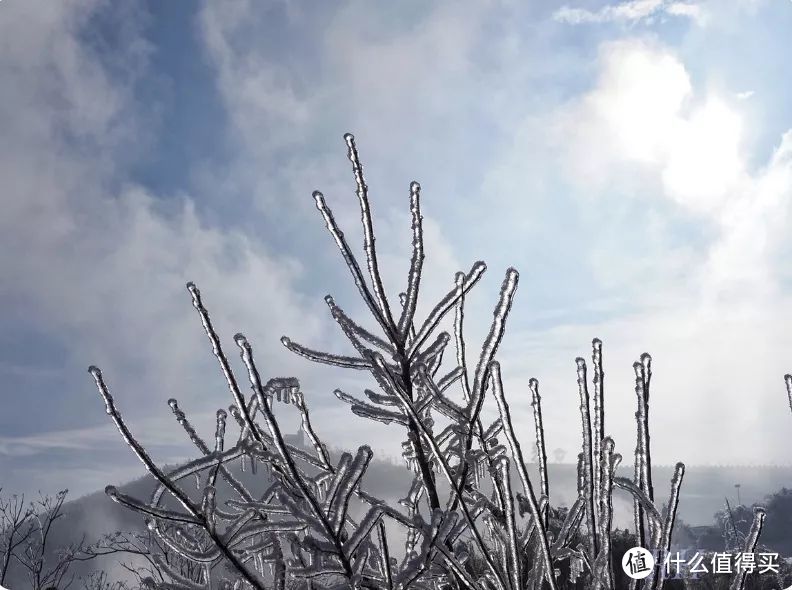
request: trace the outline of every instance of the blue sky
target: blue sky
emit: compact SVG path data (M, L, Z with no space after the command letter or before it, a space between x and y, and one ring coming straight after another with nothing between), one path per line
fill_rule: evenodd
M267 374L298 376L326 439L342 447L369 441L392 456L398 452L399 430L360 423L331 394L335 387L360 390L360 376L310 365L288 353L278 341L285 333L312 347L346 351L321 298L331 292L344 308L360 318L363 308L310 196L321 188L354 245L362 244L354 186L342 134L355 132L371 192L386 287L403 291L409 257L409 182L422 182L428 271L421 309L425 313L450 285L456 272L483 258L490 269L470 302L471 343L484 335L505 269L512 265L522 273L518 296L501 355L507 385L527 441L533 438L527 382L536 376L543 392L548 444L574 454L578 446L575 356L589 356L592 337L605 341L609 429L624 456L634 448L632 362L648 350L655 360L652 406L654 458L662 463L788 463L789 415L782 376L792 370L789 209L792 192L792 65L789 60L792 3L780 0L574 2L371 3L217 2L4 2L0 3L0 179L0 270L0 465L8 491L89 491L136 476L142 470L111 425L86 368L99 364L130 425L160 461L175 461L191 453L164 403L172 396L209 435L215 409L231 402L183 284L195 280L229 348L237 330L247 333Z

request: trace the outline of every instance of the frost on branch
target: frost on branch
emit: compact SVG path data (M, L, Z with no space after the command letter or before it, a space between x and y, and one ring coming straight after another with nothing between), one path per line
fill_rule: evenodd
M378 390L332 392L357 416L387 425L400 432L407 467L402 499L393 507L365 492L365 477L373 452L366 445L333 461L314 424L296 378L264 378L255 360L252 345L242 333L233 338L241 359L235 371L195 284L187 288L234 403L216 414L212 443L206 441L174 398L168 402L176 421L200 453L196 459L169 471L158 467L127 427L100 369L90 369L108 412L125 441L159 483L150 499L131 498L108 486L107 493L114 500L143 515L154 538L182 561L194 564L189 577L164 564L167 582L147 581L150 587L179 589L200 588L464 588L476 590L556 590L581 581L586 588L614 589L611 536L614 487L624 490L634 497L636 532L643 546L660 553L668 552L684 466L678 463L665 513L656 507L651 472L648 406L652 359L645 354L635 366L638 408L634 476L628 479L615 474L621 458L605 428L602 342L592 341L593 393L589 391L586 360L576 361L583 447L578 466L578 497L569 509L552 506L538 380L531 379L522 395L531 397L539 471L539 482L531 480L523 446L496 358L519 282L518 271L508 268L495 301L489 332L478 346L465 339L466 297L487 270L483 261L454 276L448 291L423 318L416 317L425 258L420 185L414 181L409 187L412 251L404 292L389 298L380 273L368 190L354 137L345 136L355 181L363 231L363 264L355 256L322 193L314 192L316 206L378 330L369 332L329 295L325 298L330 314L350 344L351 351L321 351L283 336L282 345L308 360L370 373ZM311 450L290 446L281 430L275 400L294 407ZM406 541L403 550L389 546L387 531L398 529ZM497 407L498 417L489 425L482 418L485 401ZM663 574L658 568L642 586L660 589ZM233 465L237 462L261 483L253 488ZM446 318L452 324L452 334L439 329Z

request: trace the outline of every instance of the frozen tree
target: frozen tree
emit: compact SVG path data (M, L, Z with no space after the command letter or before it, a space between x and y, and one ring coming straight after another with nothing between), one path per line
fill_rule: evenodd
M2 563L0 571L0 586L4 585L11 565L17 558L17 550L23 548L33 533L33 527L31 521L33 514L32 508L25 503L24 496L13 495L10 499L0 498L0 530L2 534L0 541L2 545Z
M636 365L637 431L634 474L629 479L616 474L621 459L605 427L602 342L592 342L593 379L590 392L585 359L576 359L583 447L578 459L578 497L570 508L552 507L538 380L529 380L540 480L532 482L496 358L520 279L516 269L507 269L495 302L490 329L475 349L465 336L466 298L487 269L482 261L455 275L448 291L423 319L416 316L425 258L420 184L410 184L412 251L405 291L392 298L385 290L380 272L368 190L353 136L345 137L354 176L364 238L362 264L358 261L321 192L313 193L316 206L378 330L373 332L348 315L329 294L325 299L331 315L350 344L352 353L321 351L283 337L283 346L311 361L368 373L378 387L358 394L338 389L333 393L358 417L391 425L401 431L407 467L404 498L394 507L365 492L365 475L373 453L366 445L333 461L313 424L297 379L276 377L265 381L254 359L252 345L242 333L234 337L249 389L242 386L196 286L188 283L189 293L233 401L228 411L218 410L211 444L201 436L174 398L168 402L179 425L199 451L197 459L169 471L158 466L128 428L99 368L89 368L107 409L124 440L158 482L149 499L136 499L108 486L110 498L144 515L150 532L180 563L158 559L157 574L144 577L148 587L177 589L212 588L464 588L478 590L559 589L581 581L586 588L614 589L612 531L614 488L628 492L635 500L635 525L640 544L662 557L669 551L684 465L677 464L666 511L657 507L652 476L649 427L650 356L644 354ZM287 443L277 417L288 405L300 415L308 450ZM243 484L229 464L235 460L269 474L258 488ZM656 590L663 585L663 571L659 565L649 578L632 586ZM387 534L394 526L402 530L406 541L402 552L389 545ZM485 401L498 407L498 418L489 424L482 419ZM452 326L449 332L439 329L446 319Z
M111 580L106 572L102 571L100 572L93 572L81 580L83 590L131 590L130 586L124 582Z
M65 546L54 546L56 523L65 516L64 505L68 491L63 489L54 496L43 495L36 501L26 502L24 496L13 495L8 499L0 497L0 549L2 553L2 563L0 571L0 586L7 585L9 579L19 580L26 579L30 588L34 590L42 590L54 587L63 590L74 582L74 576L69 574L75 562L91 558L85 554L87 547L85 540ZM12 569L16 570L12 579Z

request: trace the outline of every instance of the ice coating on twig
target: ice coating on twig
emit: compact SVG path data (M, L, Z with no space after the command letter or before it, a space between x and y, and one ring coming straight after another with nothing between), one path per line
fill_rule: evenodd
M364 249L366 256L370 275L377 303L387 325L386 331L394 331L396 327L384 290L378 264L370 205L368 197L368 189L363 174L363 168L360 161L354 138L351 133L345 133L344 138L348 147L348 157L352 165L357 187L356 193L359 200L361 212L361 219L364 232Z
M634 369L636 377L636 392L638 407L637 417L638 445L636 455L637 463L640 469L640 483L643 491L650 501L654 501L654 494L651 475L651 465L649 423L649 391L651 372L651 356L644 352L639 362L634 363ZM654 535L654 529L649 521L647 533L651 539Z
M602 365L602 341L596 337L592 342L593 386L594 384L592 431L592 454L594 465L594 505L600 507L600 492L601 464L600 458L602 442L605 437L604 412L604 373ZM596 519L600 516L597 512Z
M185 509L189 517L201 523L217 549L236 569L242 577L255 588L260 587L258 576L247 567L243 563L231 549L224 544L202 514L195 508L190 500L156 465L142 446L135 440L115 406L114 400L105 383L100 369L92 365L89 370L106 405L106 410L113 420L125 441L156 479L165 487ZM107 491L116 498L121 497L111 488Z
M486 269L486 264L478 260L473 266L465 278L461 285L457 286L444 297L430 312L419 330L407 349L407 355L408 359L412 357L430 334L437 326L446 314L480 279Z
M585 360L579 357L576 359L577 371L577 379L580 401L580 408L582 425L583 455L584 495L586 502L586 515L591 544L590 551L590 559L593 561L598 553L598 536L596 523L597 519L597 506L595 502L594 483L594 474L591 423L588 388L586 377L586 367Z
M507 317L511 308L519 279L519 273L513 268L509 268L507 272L501 287L500 297L493 313L493 319L488 336L486 337L475 373L471 395L471 406L479 405L482 398L490 367L504 334Z
M349 269L353 276L354 281L362 297L368 306L371 312L386 332L390 332L391 328L382 314L366 284L359 266L347 243L343 233L338 227L331 210L327 206L324 199L324 195L319 191L314 191L313 195L317 208L322 215L329 231L336 242Z
M412 255L408 277L408 284L403 303L403 310L398 325L398 333L402 342L406 342L409 334L410 327L412 326L416 308L424 259L422 218L420 208L420 184L414 180L410 186L410 199L411 223L413 235L412 246Z
M528 500L532 517L538 530L540 550L543 561L547 570L547 580L552 590L557 589L547 536L536 498L525 464L520 445L514 432L510 411L503 389L499 363L492 361L490 365L493 393L497 402L503 426L513 459L515 461L524 492Z
M370 369L370 363L363 359L340 355L335 355L312 350L308 348L293 342L289 338L285 336L281 338L281 343L289 350L312 361L345 368L351 368L363 370Z
M662 525L662 530L659 540L660 550L658 560L660 567L656 567L650 582L652 590L658 590L662 587L666 568L662 567L665 557L670 555L671 544L675 519L678 506L680 490L685 470L685 465L680 462L675 465L675 469L671 484L671 492L668 506L668 510Z
M757 506L754 510L754 514L752 523L748 537L747 537L743 553L753 553L757 546L759 537L762 531L766 517L766 513L764 509ZM744 590L747 573L746 568L739 568L737 572L732 579L729 590Z
M614 473L621 459L620 455L614 453L614 442L609 436L602 440L600 456L600 462L598 469L601 475L598 481L599 489L596 498L598 502L597 511L598 516L596 525L598 529L597 533L598 549L593 565L595 581L594 588L600 590L608 590L612 588L614 583L611 553L611 529L613 513L612 496Z
M549 482L547 468L547 456L545 444L544 431L541 408L541 398L539 392L538 379L532 378L529 381L529 388L531 392L536 441L537 453L539 464L540 483L542 495L549 498ZM543 516L545 528L549 523L549 512L545 511Z

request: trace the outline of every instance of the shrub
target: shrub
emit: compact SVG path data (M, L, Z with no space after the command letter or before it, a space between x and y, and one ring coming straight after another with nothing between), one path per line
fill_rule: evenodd
M332 316L355 350L353 356L319 351L283 338L285 347L311 361L371 373L380 391L364 390L365 399L340 390L334 392L359 417L399 426L404 432L403 448L412 476L405 481L406 497L398 508L366 493L362 484L373 453L367 445L333 463L314 426L296 378L264 379L255 362L251 344L241 333L234 336L252 392L244 394L196 285L187 286L235 404L229 408L237 440L228 446L227 411L218 409L213 446L205 442L173 399L170 403L175 416L201 454L197 459L167 472L157 466L127 427L98 367L90 368L107 410L126 442L159 483L149 502L129 497L108 486L110 498L144 515L153 534L175 553L199 566L200 573L192 579L164 563L170 582L147 584L162 588L197 588L214 583L233 588L462 588L496 590L580 588L611 589L626 582L614 574L614 562L634 539L660 557L649 578L630 587L660 588L663 583L662 557L669 552L684 465L677 463L666 511L657 507L652 476L649 427L651 357L645 353L635 365L637 441L632 479L615 476L621 458L605 428L602 342L592 342L593 391L589 390L586 360L576 359L583 447L578 459L578 497L570 508L551 507L538 381L530 380L540 473L538 487L529 477L522 446L516 435L496 356L520 277L514 268L505 272L489 332L473 360L463 330L466 296L487 269L483 262L476 262L467 273L458 273L450 290L421 322L414 316L422 282L424 257L420 184L410 184L412 253L406 289L397 300L386 295L379 270L370 201L353 136L345 136L355 179L363 228L366 277L320 191L314 193L315 202L364 302L381 331L375 335L348 316L329 295L326 301ZM273 405L276 399L293 403L313 452L286 443ZM616 486L634 497L635 537L612 531L612 493ZM248 490L228 466L234 459L262 465L273 479L266 489ZM394 526L405 531L404 557L398 560L386 534ZM482 421L482 407L493 397L500 416L490 425ZM185 479L198 477L203 487L199 498L183 486ZM351 518L352 503L365 508L362 519ZM452 334L438 328L445 318L453 318Z

